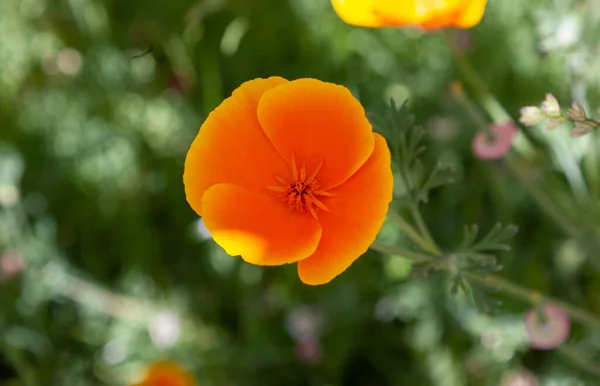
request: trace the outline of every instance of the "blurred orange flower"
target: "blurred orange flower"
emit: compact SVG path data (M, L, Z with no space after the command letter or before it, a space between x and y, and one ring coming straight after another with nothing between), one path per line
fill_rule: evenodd
M153 364L147 368L143 380L134 386L195 386L196 384L192 375L176 363L166 361L162 361Z
M392 27L417 26L427 30L437 29L447 27L469 28L478 24L483 15L487 0L332 0L332 5L339 16L348 24L366 27Z
M192 208L200 215L215 241L231 256L240 255L247 262L258 265L279 265L298 262L298 274L304 283L314 285L327 283L348 268L373 242L384 220L392 195L392 178L389 150L383 137L374 133L361 105L346 88L314 79L287 80L277 77L256 79L243 84L207 117L189 151L185 163L184 181L187 199Z

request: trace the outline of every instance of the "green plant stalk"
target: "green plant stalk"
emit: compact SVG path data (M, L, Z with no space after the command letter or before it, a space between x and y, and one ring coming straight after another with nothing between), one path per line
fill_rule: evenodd
M466 84L470 86L476 94L478 102L492 119L492 121L500 123L505 122L515 122L502 105L488 89L487 85L462 54L456 52L452 45L451 38L447 30L445 36L449 46L455 63ZM513 146L524 158L531 159L535 153L533 147L525 135L518 134L513 143Z
M557 299L545 296L534 290L519 285L496 275L488 275L481 277L472 273L467 272L463 274L470 279L489 286L497 287L506 294L534 305L545 302L556 304L565 310L573 319L596 329L600 329L600 319L594 315L571 304Z
M600 197L600 155L598 149L599 142L597 133L591 133L591 139L592 145L589 147L588 152L584 157L582 164L582 168L586 177L591 193L592 197Z
M431 253L434 255L440 255L440 251L431 241L427 240L423 237L415 230L411 224L410 224L394 211L389 211L388 213L391 219L396 222L400 229L418 246L423 250Z
M404 257L416 262L428 261L431 258L416 251L394 246L392 246L376 241L369 247L372 249L384 253L391 255L395 255Z
M568 202L558 201L546 193L554 190L550 187L541 188L530 180L530 177L522 166L529 161L534 153L533 149L527 138L521 133L516 136L513 146L516 152L506 156L506 162L513 174L520 180L522 184L541 209L570 237L578 241L583 247L589 251L590 260L598 267L600 263L597 258L594 249L590 250L581 236L591 230L598 238L598 230L590 228L572 216L568 208L572 205ZM512 118L489 90L484 82L476 71L462 55L451 49L455 62L463 77L473 89L478 98L481 105L491 118L497 122L503 122L510 121L514 123ZM474 107L462 89L458 87L457 99L469 110L469 114L480 124L487 126L487 122ZM589 191L585 185L585 195L589 197ZM572 187L573 183L572 178L567 178ZM444 35L449 39L449 34Z
M523 161L522 157L509 154L505 157L506 163L512 172L521 182L525 188L540 207L550 217L568 234L573 237L578 237L582 232L571 220L570 214L560 209L565 206L560 206L544 191L551 191L551 189L541 189L535 184L531 182L529 176L519 164ZM487 127L488 125L486 120L462 90L458 89L454 94L456 98L463 106L473 121L477 124L483 127ZM482 83L478 80L477 84Z
M530 304L535 305L545 302L553 303L561 307L575 320L594 329L600 329L600 318L582 309L560 300L543 295L537 291L528 288L512 282L496 275L487 275L483 277L467 272L463 274L473 281L490 286L496 287L506 294ZM373 249L387 254L398 255L408 258L416 262L424 262L433 258L424 254L377 242L370 247ZM443 264L439 266L443 269L448 270L452 268Z
M447 32L445 35L448 40L454 61L462 76L471 87L477 96L478 102L492 119L495 122L514 122L511 116L493 94L489 90L486 84L475 69L471 65L465 57L452 48L449 36ZM564 173L573 191L578 198L589 198L590 196L587 186L580 172L577 176L565 170ZM528 139L523 135L519 133L514 142L514 148L524 157L529 159L533 154L533 148ZM592 119L588 119L591 123L598 124L598 122ZM485 124L484 129L488 127Z
M569 344L563 344L556 349L573 363L577 366L586 371L597 376L600 376L600 366L596 363L589 362L586 357L580 354L576 348Z
M481 277L471 273L466 273L470 280L497 287L506 294L534 305L544 302L551 302L560 306L575 320L594 328L600 328L600 318L586 311L559 300L544 296L534 290L519 285L495 275L488 275ZM558 211L558 207L548 195L534 184L529 181L525 173L518 167L516 159L510 158L507 163L515 175L521 180L528 191L542 209L571 236L577 236L579 231L577 226L566 221L569 217ZM492 95L487 90L487 86L470 67L468 63L461 56L454 55L467 78L482 96L482 105L496 121L514 121ZM419 233L407 222L394 212L391 216L405 233L423 250L431 253L435 256L441 257L442 253L433 240L419 212L417 207L412 207L411 212L417 223ZM409 258L416 262L421 262L432 258L416 252L394 247L379 243L374 243L371 248L382 252L399 255ZM458 99L467 109L472 118L481 125L485 120L476 110L464 93L460 90Z
M429 231L424 221L420 212L417 203L411 207L411 212L414 219L416 223L421 235L422 235L426 242L426 250L430 251L436 255L440 255L441 251L436 244Z
M508 155L506 158L506 163L514 175L521 180L522 185L536 202L541 209L569 236L575 238L579 238L582 232L579 228L573 221L570 214L564 210L561 210L557 203L543 190L538 187L534 182L533 184L525 171L524 168L520 167L518 158Z

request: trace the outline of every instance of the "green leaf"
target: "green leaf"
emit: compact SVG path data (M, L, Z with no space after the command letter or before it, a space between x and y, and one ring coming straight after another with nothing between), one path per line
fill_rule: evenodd
M407 132L402 134L401 143L403 151L403 160L406 165L412 165L418 158L426 149L426 147L420 144L426 134L423 128L419 126L415 126L410 128Z
M487 313L496 313L502 303L491 296L497 293L501 290L497 287L488 286L472 281L466 276L459 272L452 278L451 294L455 295L459 292L463 292L472 302L474 307L479 311Z
M505 227L498 223L482 238L476 242L475 241L478 231L477 225L473 225L465 228L463 240L459 248L459 252L475 252L506 251L510 250L509 245L505 243L518 232L518 227L512 224Z
M431 270L439 271L441 262L442 263L441 259L431 259L423 262L413 263L411 267L411 276L414 278L425 278L429 276Z
M478 233L479 229L478 224L474 224L470 226L466 225L465 224L463 234L464 232L463 240L459 248L459 250L468 250L469 247L474 243Z
M479 227L475 224L464 226L464 232L463 239L457 251L453 254L458 272L455 276L452 291L462 290L470 296L476 309L489 313L496 313L502 303L490 296L499 291L498 287L492 287L469 279L470 275L464 275L468 272L480 277L502 270L503 266L497 263L497 259L493 252L508 250L509 246L505 243L518 232L518 228L513 225L504 226L498 222L488 233L478 240Z
M475 308L480 311L487 313L497 313L502 302L489 296L499 291L496 287L490 287L477 283L469 282L471 293L472 298Z
M416 195L416 199L427 204L430 191L446 184L453 183L454 181L454 167L450 165L445 165L438 163L432 170L427 178L418 189L418 191Z
M461 292L466 293L468 292L468 282L464 279L462 275L458 274L456 275L455 275L452 282L451 293L452 295L456 295L459 291L463 291Z
M427 202L430 191L443 185L454 182L453 173L453 167L446 165L438 164L427 174L419 158L427 149L422 143L426 133L422 127L414 126L414 117L408 112L408 100L398 107L392 98L386 112L382 114L369 114L370 118L376 131L385 136L391 151L393 159L400 170L400 175L408 193L412 205L416 205L420 202Z
M494 255L486 254L471 252L464 252L462 253L457 253L456 256L459 262L459 267L464 270L477 270L488 267L497 265L497 260Z
M384 136L387 140L393 152L398 151L402 137L405 134L412 128L414 121L414 117L408 112L408 99L398 108L395 102L392 98L384 113L369 113L368 116L373 125L375 131Z

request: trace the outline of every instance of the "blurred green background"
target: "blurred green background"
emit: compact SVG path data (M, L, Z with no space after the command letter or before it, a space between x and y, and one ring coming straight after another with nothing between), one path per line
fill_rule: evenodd
M440 159L457 167L457 183L435 191L423 212L433 234L443 247L458 244L463 224L478 223L485 230L498 221L520 225L511 251L502 255L505 277L599 313L600 276L587 261L580 245L546 216L502 161L480 161L472 155L471 140L477 128L448 90L456 76L448 43L441 33L424 34L414 29L368 30L345 25L334 13L328 0L0 0L0 340L0 386L49 386L126 385L151 362L167 358L194 372L200 386L267 385L329 386L342 385L488 385L492 386L599 385L598 378L559 353L530 350L523 327L526 304L498 295L505 302L497 316L477 313L463 297L451 297L442 274L411 280L409 260L369 252L329 285L311 288L300 283L294 265L264 268L251 266L225 254L212 240L184 199L182 176L185 154L205 116L241 83L252 78L278 75L290 79L310 77L346 85L370 111L391 98L401 102L408 98L416 121L428 130L426 163ZM578 99L587 107L600 105L600 50L600 3L592 0L490 0L482 23L470 31L451 31L452 44L464 53L514 118L522 105L538 104L549 91L566 104ZM600 335L574 326L573 333L592 361L600 351ZM541 173L558 173L543 141L534 139ZM385 242L411 245L393 225L386 223L379 237ZM579 163L582 151L595 145L594 138L564 151ZM566 135L554 143L573 142ZM568 184L559 178L560 190Z

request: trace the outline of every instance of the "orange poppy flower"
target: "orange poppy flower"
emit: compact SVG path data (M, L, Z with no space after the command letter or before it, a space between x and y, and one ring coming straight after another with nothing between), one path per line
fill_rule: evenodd
M256 79L243 84L207 117L189 151L185 163L184 182L188 203L203 219L214 240L231 256L239 255L247 262L258 265L278 265L297 262L300 279L307 284L315 285L327 283L350 266L373 242L384 220L392 195L392 178L389 150L383 137L374 133L361 105L345 87L312 79L287 80L277 77Z
M139 383L135 386L192 386L196 385L193 376L179 365L175 363L167 361L162 361L153 364L147 368L143 380Z
M331 0L334 8L338 15L348 24L366 27L391 27L418 26L427 30L437 29L446 27L469 28L478 24L483 15L487 0Z

